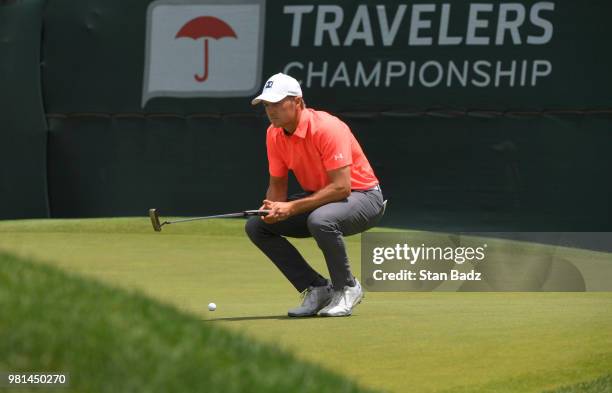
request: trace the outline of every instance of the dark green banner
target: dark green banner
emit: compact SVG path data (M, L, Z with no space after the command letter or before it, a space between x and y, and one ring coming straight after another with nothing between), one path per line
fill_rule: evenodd
M44 2L31 0L25 1L8 1L0 2L0 218L49 217L49 209L47 197L46 162L47 161L46 128L40 81L40 40Z
M483 230L610 231L612 190L609 180L612 116L604 109L611 107L610 57L606 48L612 29L606 19L612 6L600 0L581 3L524 1L514 2L316 2L139 0L126 7L123 2L94 0L86 2L7 1L0 3L1 64L0 148L4 159L0 174L0 217L75 217L141 215L154 206L168 215L201 215L259 207L268 183L264 133L268 123L260 108L253 109L250 104L268 75L284 70L301 80L309 107L335 112L351 127L379 178L390 207L382 225L434 229Z
M267 77L276 72L286 72L300 80L308 102L331 111L413 111L435 108L462 110L530 111L608 108L612 103L611 55L607 49L612 27L606 19L612 10L610 3L602 0L583 2L539 1L487 2L402 2L344 1L340 2L250 1L140 0L126 9L122 2L76 3L67 8L65 3L49 2L45 23L45 92L50 112L111 112L233 113L251 111L249 103Z

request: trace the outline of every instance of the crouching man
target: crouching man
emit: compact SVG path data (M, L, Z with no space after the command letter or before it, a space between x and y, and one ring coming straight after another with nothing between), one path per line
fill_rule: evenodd
M262 93L252 101L253 106L262 103L271 124L267 130L266 142L270 177L266 197L261 208L271 210L267 217L251 217L246 224L246 231L250 239L278 268L299 292L305 293L301 306L287 311L290 317L319 316L349 316L363 297L362 287L351 271L343 237L360 233L376 225L384 213L383 196L377 179L363 151L348 126L336 117L325 112L306 108L299 83L293 77L280 73L272 76L265 84ZM331 282L312 268L286 237L304 238L311 237L317 242L326 262ZM304 193L287 197L288 170L293 172Z

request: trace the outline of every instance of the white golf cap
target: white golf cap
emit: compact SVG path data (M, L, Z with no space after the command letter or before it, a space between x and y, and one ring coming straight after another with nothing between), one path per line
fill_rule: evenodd
M252 105L257 105L262 101L273 102L277 102L288 96L297 96L302 97L302 91L299 82L291 76L281 73L277 73L269 78L266 82L263 88L262 93L251 101Z

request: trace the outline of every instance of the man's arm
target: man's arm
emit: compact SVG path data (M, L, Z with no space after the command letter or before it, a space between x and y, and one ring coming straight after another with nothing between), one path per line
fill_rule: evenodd
M269 181L269 185L266 194L266 200L278 202L285 202L287 199L288 177L280 177L270 176Z
M293 214L298 214L310 211L328 203L346 199L351 193L351 187L350 166L347 166L333 170L327 172L330 182L328 185L309 196L292 202L294 210Z
M276 202L268 198L264 203L264 208L272 210L268 216L269 220L282 220L288 218L289 216L311 211L325 204L345 199L350 195L351 191L350 164L327 172L330 182L328 185L307 197L289 202Z

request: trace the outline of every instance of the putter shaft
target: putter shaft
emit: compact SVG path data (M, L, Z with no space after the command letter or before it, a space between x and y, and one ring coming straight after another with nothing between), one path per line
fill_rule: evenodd
M158 213L156 209L150 209L149 214L154 230L160 232L163 225L176 223L193 221L206 219L221 218L233 218L237 217L260 216L266 216L269 212L269 210L247 210L242 212L225 214L207 216L182 219L171 221L165 221L162 223L160 223Z

